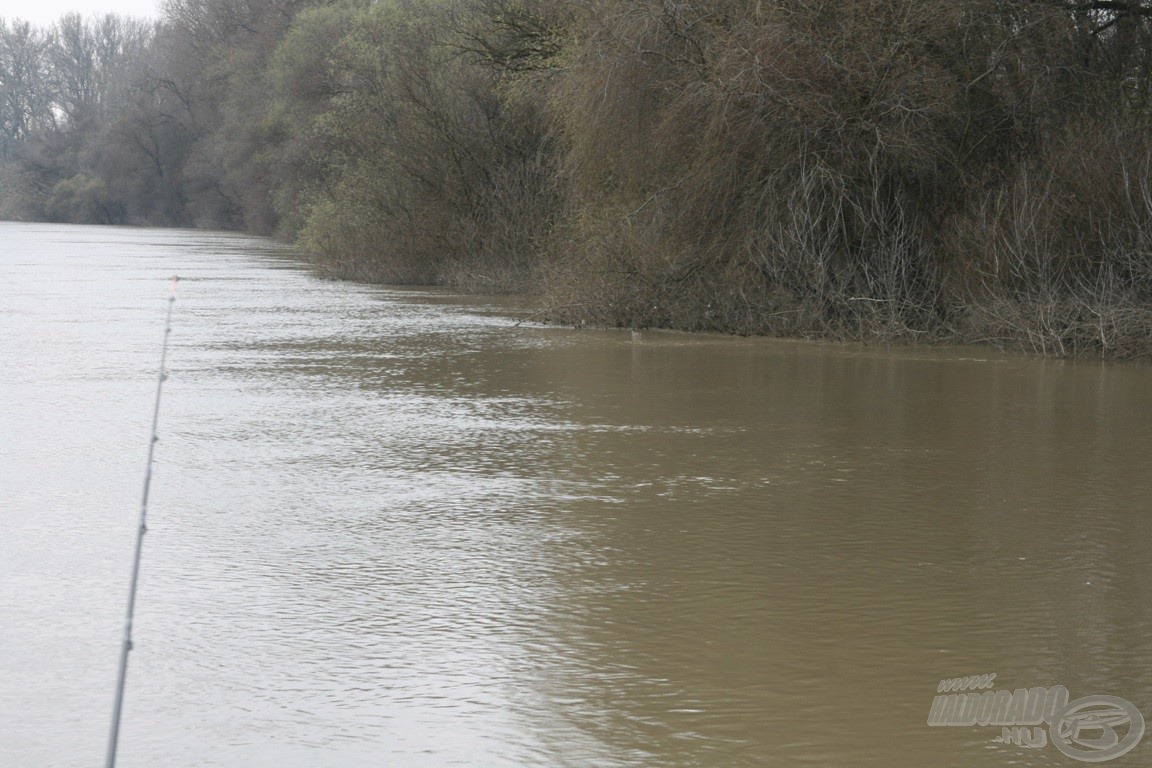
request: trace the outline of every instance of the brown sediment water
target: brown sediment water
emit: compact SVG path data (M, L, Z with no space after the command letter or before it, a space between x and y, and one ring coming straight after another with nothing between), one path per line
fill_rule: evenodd
M1049 743L1036 749L998 741L1000 726L929 727L929 711L941 680L996 673L994 690L1066 686L1072 696L1117 695L1152 717L1152 367L1032 359L981 348L876 348L719 337L517 326L486 300L319 280L267 240L196 232L0 223L0 765L65 766L99 761L107 728L169 275L184 278L176 307L120 746L121 766L913 766L1043 766L1076 764ZM1152 740L1138 745L1119 765L1147 763Z

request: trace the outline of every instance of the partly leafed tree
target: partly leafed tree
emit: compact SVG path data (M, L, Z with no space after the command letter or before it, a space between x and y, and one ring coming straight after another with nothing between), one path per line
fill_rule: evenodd
M47 129L55 125L47 55L49 38L47 34L26 21L16 20L9 23L0 17L0 158L9 156L18 144L37 131Z
M152 38L152 26L143 21L112 14L86 19L75 12L63 16L53 28L47 52L56 99L55 107L70 126L81 126L91 120L101 120L120 104L132 82L135 66L147 50Z

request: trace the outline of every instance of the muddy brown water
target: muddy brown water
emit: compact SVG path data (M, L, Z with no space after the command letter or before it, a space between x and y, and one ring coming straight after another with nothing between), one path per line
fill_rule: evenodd
M1048 739L1038 749L1004 742L996 725L929 727L928 716L941 679L996 673L995 690L1065 686L1073 698L1111 694L1152 718L1152 367L1033 359L982 349L886 349L769 340L516 326L498 302L321 280L265 240L182 231L0 224L0 765L40 767L100 764L107 732L169 274L181 274L122 731L120 766L705 766L1077 766ZM1109 765L1152 765L1152 736Z

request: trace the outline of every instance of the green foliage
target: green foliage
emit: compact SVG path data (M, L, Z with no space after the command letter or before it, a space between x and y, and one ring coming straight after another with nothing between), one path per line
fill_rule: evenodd
M106 183L100 179L82 173L59 182L54 186L45 206L47 219L55 221L94 224L106 224L121 223L123 219L122 205L119 199L111 194Z
M366 8L332 7L301 14L274 56L273 78L283 99L276 115L294 147L298 171L279 188L286 214L295 212L301 219L301 242L338 273L387 282L471 282L492 291L521 287L529 272L534 242L548 224L554 199L543 118L536 106L501 94L498 72L475 64L444 30L444 8L376 4ZM309 183L294 188L292 180L303 178Z
M852 338L983 338L1041 349L1131 354L1133 329L1152 313L1152 253L1147 234L1152 218L1152 4L1145 0L1099 3L1064 0L701 0L587 0L166 0L166 20L153 30L123 19L66 17L50 31L0 22L0 212L9 216L248 229L296 240L334 274L366 280L543 292L565 321Z

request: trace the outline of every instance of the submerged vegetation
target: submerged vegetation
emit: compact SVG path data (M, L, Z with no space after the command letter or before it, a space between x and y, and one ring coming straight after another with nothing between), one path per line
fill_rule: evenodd
M529 291L545 297L551 320L848 339L985 341L1059 355L1152 355L1152 0L549 0L168 0L160 23L68 15L49 30L0 19L0 217L241 229L295 240L334 275L368 281L445 284L483 292Z

